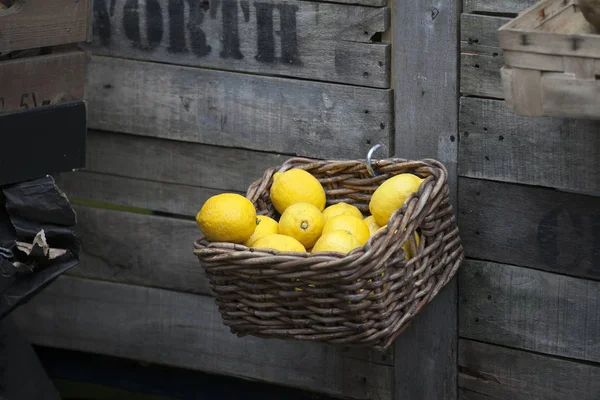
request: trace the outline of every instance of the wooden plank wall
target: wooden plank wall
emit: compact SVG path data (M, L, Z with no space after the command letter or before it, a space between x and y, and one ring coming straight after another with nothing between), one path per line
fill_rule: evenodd
M461 63L458 170L459 180L459 223L468 259L459 275L459 398L463 400L500 399L596 399L600 397L598 378L600 374L600 218L600 124L595 121L516 117L503 103L499 70L503 63L496 30L534 0L464 0L461 22Z
M281 384L348 398L365 399L392 399L394 388L394 351L383 354L315 344L234 337L222 324L203 271L192 252L192 240L200 235L193 218L207 197L225 191L242 192L268 168L292 156L363 158L373 145L380 142L393 151L393 103L391 87L391 47L380 39L390 24L390 11L384 0L341 0L337 1L221 0L192 1L176 0L114 1L94 0L94 35L86 95L89 113L87 170L63 175L58 182L76 206L83 254L80 266L62 278L17 312L15 317L36 344L92 352Z

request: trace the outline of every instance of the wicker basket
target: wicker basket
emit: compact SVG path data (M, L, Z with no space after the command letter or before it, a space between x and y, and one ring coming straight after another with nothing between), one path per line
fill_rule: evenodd
M447 171L442 164L434 160L409 161L401 159L387 159L373 162L374 176L370 175L364 161L320 161L301 158L292 158L279 167L267 170L262 178L251 185L246 195L254 204L259 214L278 217L268 195L274 173L300 167L314 175L325 188L329 205L343 201L354 205L367 214L371 195L382 181L394 175L409 172L425 178L418 191L407 199L403 208L393 214L387 228L372 237L366 245L345 255L334 253L301 254L252 249L232 243L211 243L203 237L196 241L194 252L209 277L223 321L238 336L252 335L257 337L315 341L337 344L368 346L382 351L388 348L420 309L431 300L456 272L464 257L454 216L448 200ZM407 260L402 246L408 241L413 257ZM413 233L418 230L421 239L417 246Z

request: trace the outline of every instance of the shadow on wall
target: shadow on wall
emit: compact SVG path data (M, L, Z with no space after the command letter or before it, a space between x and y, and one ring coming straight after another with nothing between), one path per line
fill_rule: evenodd
M111 357L73 351L34 346L36 352L48 374L53 381L63 400L214 400L332 400L332 398L319 394L268 384L170 367L143 364L138 362Z

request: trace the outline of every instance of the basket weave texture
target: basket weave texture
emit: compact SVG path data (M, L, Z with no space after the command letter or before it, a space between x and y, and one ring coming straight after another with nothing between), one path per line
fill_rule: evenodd
M367 346L382 351L388 348L420 309L431 300L456 272L464 257L457 226L448 198L447 171L440 162L430 159L412 161L401 159L384 159L371 163L377 176L370 176L364 161L324 161L293 157L281 166L272 168L250 186L245 196L255 204L258 214L279 218L270 200L269 192L274 172L297 168L305 169L317 178L325 188L328 205L343 201L355 205L366 215L371 195L384 180L401 173L413 173L425 178L418 191L407 199L403 207L392 215L387 228L372 237L365 245L345 255L337 253L286 253L268 250L251 249L239 244L210 242L203 237L194 242L194 252L209 278L223 322L238 336L252 335L258 337L326 342L336 344ZM408 241L413 256L407 260L402 246ZM413 237L416 230L420 237L418 245Z

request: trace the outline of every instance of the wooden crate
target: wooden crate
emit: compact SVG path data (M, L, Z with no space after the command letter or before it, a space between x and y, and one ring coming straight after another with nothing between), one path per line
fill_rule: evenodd
M47 105L83 100L87 65L89 57L87 53L77 48L79 43L91 39L92 0L0 0L0 115Z
M86 52L77 49L65 50L55 49L53 53L48 54L10 59L0 62L0 114L12 112L21 109L26 109L79 100L83 100L86 74L86 67L89 56Z
M600 119L600 38L600 34L587 22L579 9L577 0L543 0L522 12L519 16L499 29L500 46L504 52L504 65L501 70L503 89L507 104L520 116L543 116Z
M39 48L86 41L90 37L91 7L91 1L57 0L14 0L3 2L12 5L7 9L0 9L0 55L17 50Z

